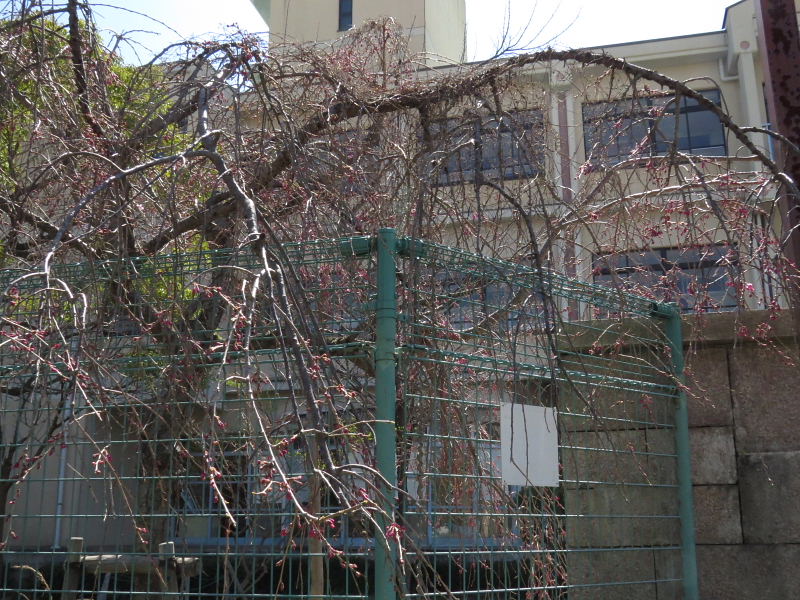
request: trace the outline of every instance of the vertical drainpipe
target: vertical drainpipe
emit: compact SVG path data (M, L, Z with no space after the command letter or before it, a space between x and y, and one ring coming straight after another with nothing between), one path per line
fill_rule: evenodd
M684 600L699 600L699 593L696 554L695 528L693 498L691 460L687 398L685 388L683 341L680 312L677 305L660 305L658 309L661 316L666 318L665 332L671 351L672 372L678 386L677 390L675 420L675 436L676 444L681 530L683 588Z
M64 511L65 497L66 469L69 450L68 430L75 408L75 389L76 383L73 379L69 400L65 399L62 411L62 438L59 459L54 528L52 550L56 550L61 547L62 525ZM71 340L70 348L73 357L79 356L82 339L82 334Z
M61 546L62 524L64 508L65 485L67 461L69 449L68 430L68 423L72 416L72 407L66 403L62 412L63 432L58 467L58 477L56 493L56 505L52 549L57 551Z
M380 229L377 238L377 276L375 360L375 387L376 419L375 428L377 469L389 484L381 486L382 496L380 500L382 512L375 519L382 532L375 533L375 599L394 600L396 596L396 552L394 548L395 541L384 538L387 527L393 520L394 508L396 504L394 489L397 483L396 466L396 441L395 418L396 386L396 358L395 354L397 319L396 278L396 234L394 229Z
M571 146L572 139L570 123L573 104L566 91L558 91L557 96L557 110L559 147L561 200L564 206L569 207L573 206L573 186ZM564 254L564 263L565 273L568 277L577 278L576 257L576 232L571 232L565 241ZM569 320L579 320L580 306L578 300L570 299L567 307Z

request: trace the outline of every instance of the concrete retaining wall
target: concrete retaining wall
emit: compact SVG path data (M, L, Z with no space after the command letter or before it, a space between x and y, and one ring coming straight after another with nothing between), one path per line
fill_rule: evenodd
M766 313L751 313L744 315L723 314L707 316L699 326L690 316L684 324L688 370L693 392L690 402L690 418L700 586L703 600L747 599L778 600L800 597L800 362L789 315L771 321ZM770 332L752 339L758 323L770 323Z

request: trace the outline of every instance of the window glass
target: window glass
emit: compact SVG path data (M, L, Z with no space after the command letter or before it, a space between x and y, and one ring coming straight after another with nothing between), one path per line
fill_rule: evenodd
M543 160L542 137L542 117L540 111L526 111L498 118L489 118L482 121L475 119L447 119L432 124L431 129L435 151L428 157L435 172L433 179L440 185L444 185L475 180L476 169L487 179L512 179L533 177L540 171Z
M654 148L655 154L664 154L670 150L672 142L676 136L676 118L674 114L668 113L657 118L653 123ZM679 129L677 133L679 139L681 135L680 124L680 120L678 121Z
M712 156L724 156L726 152L724 129L717 115L702 107L693 99L681 99L679 104L672 95L652 98L640 98L635 101L629 99L585 105L583 111L585 151L588 159L595 162L618 162L632 157L663 154L669 152L673 146L680 152ZM718 90L700 92L708 99L719 105L720 95Z
M649 268L658 267L659 271L662 264L663 256L660 251L654 250L656 251L645 251L636 253L636 252L626 255L630 266L645 266Z
M533 176L537 170L535 166L541 163L541 153L537 147L541 139L536 137L541 131L540 118L532 113L521 113L517 115L504 117L500 120L491 120L482 129L483 176L510 179Z
M586 153L596 158L622 159L638 148L639 152L645 151L649 143L649 131L647 122L643 121L641 108L629 100L601 103L584 107Z
M717 149L724 150L724 137L722 128L719 120L717 116L707 111L697 111L686 114L687 130L692 133L689 137L689 141L691 145L691 151L698 154L702 154L700 148L709 148L709 152L717 152Z
M684 113L679 113L676 117L678 121L678 126L677 135L676 137L674 131L666 132L667 136L666 140L669 144L674 138L676 144L677 150L683 152L692 152L693 142L693 134L688 125L688 115Z
M353 4L352 0L339 0L339 24L338 29L341 31L347 30L351 28L353 24Z
M472 120L462 121L458 119L447 119L430 124L431 135L437 148L429 157L435 173L436 182L441 185L471 180L474 174L475 152L475 145L472 140L475 136L475 124Z
M472 277L466 273L456 272L441 275L436 283L437 295L447 320L447 325L455 331L464 331L484 322L491 317L493 325L503 332L511 332L523 328L535 326L539 322L545 306L545 297L540 293L526 293L521 295L519 287L508 281Z
M737 305L735 289L731 284L731 269L736 267L735 253L725 246L709 246L701 248L687 249L668 248L598 256L594 259L594 283L602 285L620 285L633 292L664 302L677 302L683 311L695 311L702 312L734 309Z

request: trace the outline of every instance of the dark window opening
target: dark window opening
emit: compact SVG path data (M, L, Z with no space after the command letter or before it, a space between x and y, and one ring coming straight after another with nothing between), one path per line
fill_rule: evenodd
M230 473L213 484L199 471L206 457L193 456L189 464L188 475L180 492L181 500L180 514L205 517L198 528L196 520L190 536L211 539L231 537L235 538L252 536L251 517L253 510L251 503L252 494L255 490L255 474L246 455L230 453L219 458L226 471L230 468ZM233 517L234 522L230 521L229 515Z
M463 331L491 319L503 330L508 330L517 325L521 316L520 311L509 306L513 299L513 289L511 285L496 281L486 282L470 281L465 277L456 275L444 282L439 296L442 300L446 297L445 312L449 325L456 331Z
M448 185L465 182L475 181L476 175L480 174L484 179L505 180L532 178L541 172L544 159L542 144L543 132L542 112L538 111L523 111L501 117L482 120L465 118L452 118L432 123L431 130L435 151L428 156L433 170L433 182L438 185Z
M489 328L496 333L512 336L525 332L539 332L553 323L552 300L540 286L539 282L532 276L522 284L512 281L517 274L511 272L497 273L495 277L481 277L462 271L440 272L431 283L433 294L445 320L443 324L456 332L464 332L477 327L482 329Z
M353 4L352 0L339 0L338 27L339 32L351 29L353 25Z
M692 98L681 98L679 104L672 95L614 101L583 105L584 142L587 161L612 164L631 158L668 154L674 147L678 152L707 156L723 156L727 154L724 127L716 114L701 106ZM718 89L700 92L703 96L719 106L721 101Z
M367 193L378 184L379 172L382 166L380 160L380 140L374 127L363 127L356 129L337 131L330 131L326 134L311 140L294 159L294 170L296 181L310 190L338 189L342 194L351 195Z
M738 306L736 290L731 275L737 264L737 260L728 247L715 245L688 249L666 248L596 256L593 262L594 283L611 286L620 285L623 289L664 302L677 302L683 312L702 312L732 310Z

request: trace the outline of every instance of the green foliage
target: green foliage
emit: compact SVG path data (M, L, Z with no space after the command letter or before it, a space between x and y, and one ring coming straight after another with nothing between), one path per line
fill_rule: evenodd
M31 20L32 25L13 27L9 21L0 21L6 27L0 34L0 40L5 50L0 58L5 90L0 93L0 186L9 191L28 175L30 152L60 136L75 137L94 151L102 151L105 141L93 139L82 119L68 39L69 34L64 26L52 18ZM82 38L88 50L84 58L88 91L88 102L95 119L111 141L128 139L147 121L167 114L174 102L168 83L171 78L164 65L141 67L125 65L119 57L100 44L88 42L99 39L86 23L81 23ZM191 138L182 132L180 125L171 125L145 141L144 156L184 149Z

